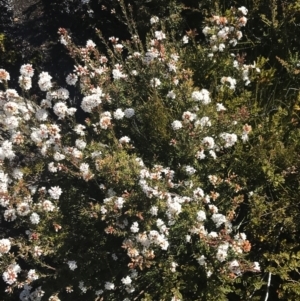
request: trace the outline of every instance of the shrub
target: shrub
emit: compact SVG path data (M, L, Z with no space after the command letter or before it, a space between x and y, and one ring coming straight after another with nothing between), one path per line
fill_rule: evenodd
M1 206L6 229L0 241L2 278L7 285L5 300L16 299L16 293L21 300L95 300L216 300L260 299L265 294L264 281L259 273L261 263L263 272L277 275L276 285L280 286L278 297L293 298L298 295L297 276L297 234L298 217L295 202L298 190L298 96L291 106L273 99L274 110L261 103L270 90L269 84L275 81L275 68L269 68L265 57L257 57L255 62L247 65L239 47L248 14L246 7L234 7L206 19L203 28L203 41L197 42L194 29L179 36L168 23L155 16L150 19L151 27L144 43L139 36L134 22L128 15L124 3L120 1L131 35L129 40L121 41L116 37L105 38L99 29L97 33L106 48L106 54L100 52L92 40L87 41L85 47L75 46L66 28L59 28L60 42L65 45L75 62L74 71L67 76L66 83L77 88L83 98L79 107L74 109L74 88L59 87L48 72L41 72L37 79L32 65L26 64L20 68L20 92L8 87L10 76L6 70L0 68L0 78L3 88L0 95L1 113ZM39 86L41 99L37 101L29 93L32 77ZM278 58L290 76L294 71L291 59ZM277 241L284 234L279 250Z

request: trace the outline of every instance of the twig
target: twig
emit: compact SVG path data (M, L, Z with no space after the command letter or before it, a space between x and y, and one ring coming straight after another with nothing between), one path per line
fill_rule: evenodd
M271 278L272 274L271 272L268 273L268 277L267 288L266 293L264 301L267 301L268 299L269 294L269 290L271 282Z

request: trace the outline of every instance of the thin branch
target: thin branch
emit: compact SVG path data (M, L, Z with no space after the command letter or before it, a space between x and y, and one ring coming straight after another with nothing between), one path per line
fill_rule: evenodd
M269 290L271 282L271 276L272 276L271 272L268 273L268 277L267 288L266 293L264 301L267 301L269 296Z

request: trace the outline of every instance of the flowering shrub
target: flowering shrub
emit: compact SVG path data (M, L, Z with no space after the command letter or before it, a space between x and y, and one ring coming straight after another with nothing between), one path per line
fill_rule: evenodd
M297 149L298 130L293 127L278 126L286 116L293 116L295 124L297 110L279 109L270 121L260 117L263 109L253 103L255 87L261 86L264 78L272 79L273 73L265 67L265 61L262 57L248 66L237 51L247 21L248 9L243 6L226 11L226 16L214 15L206 20L202 30L206 41L196 44L193 32L188 32L177 41L156 15L150 19L151 28L146 43L142 43L133 26L131 40L121 41L115 36L107 41L98 29L99 37L107 48L106 54L100 53L92 40L87 41L85 47L76 47L66 29L59 28L60 41L68 50L75 63L74 70L67 75L65 88L57 86L48 72L35 73L35 66L26 63L20 67L19 92L9 87L10 73L0 68L1 145L0 198L1 212L7 229L0 239L1 273L6 286L7 300L18 295L20 300L119 300L229 300L230 296L241 298L253 297L263 284L260 273L260 262L265 264L269 273L276 273L276 268L268 265L252 249L253 242L247 236L263 241L266 237L260 233L262 219L270 232L272 224L265 215L270 207L283 217L280 232L287 226L292 227L294 220L286 220L282 203L276 200L288 196L282 186L287 179L296 187L294 158L286 156ZM72 106L72 85L80 90L83 98L77 108ZM33 79L38 86L42 97L37 101L29 97ZM283 261L287 257L278 258L270 249L265 258ZM288 143L284 138L288 131L295 144ZM248 230L241 225L245 219L248 224ZM271 203L273 189L277 195ZM290 62L281 61L287 68Z

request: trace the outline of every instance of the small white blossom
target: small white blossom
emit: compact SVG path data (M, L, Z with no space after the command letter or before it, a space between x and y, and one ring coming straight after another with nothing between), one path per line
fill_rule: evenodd
M176 95L173 90L172 90L168 92L167 97L173 99L177 98L176 97Z
M62 192L61 188L58 186L53 186L55 187L51 187L48 191L48 192L53 199L59 199L60 196Z
M154 78L150 80L150 83L152 87L157 87L161 85L161 81L157 78Z
M0 242L0 256L1 258L2 254L8 253L11 247L11 244L9 239L1 239Z
M136 222L134 222L130 228L131 232L136 233L139 231L138 223Z
M245 7L243 6L239 8L238 7L238 11L240 11L243 15L247 15L248 11L249 10Z
M77 265L76 261L68 261L67 263L69 266L70 270L74 271L77 267Z
M35 269L32 269L28 271L27 279L30 283L31 282L38 279L39 277L36 272Z
M135 110L132 108L129 108L125 109L124 113L126 118L130 118L135 115Z
M206 213L202 210L201 210L197 212L197 220L201 222L205 220L206 220Z
M76 139L75 144L78 149L83 150L86 146L87 143L84 141L80 139Z
M78 80L78 76L76 74L70 73L66 78L66 83L69 85L75 85Z
M166 38L166 35L161 31L155 31L155 38L158 40L162 40Z
M186 35L184 35L182 39L183 44L187 44L189 41L189 37Z
M120 108L116 110L113 114L114 118L118 120L124 119L122 118L126 115L125 114L122 110L122 108L121 110Z
M152 25L159 22L159 18L160 17L154 16L150 18L150 24Z
M31 214L30 219L31 223L34 224L38 224L40 222L40 218L38 214L34 212L34 213Z
M182 128L182 122L177 120L176 120L172 122L171 127L172 125L173 130L178 130Z
M114 284L110 282L106 282L105 285L105 289L108 290L114 290L115 286Z
M121 282L125 285L130 285L132 283L132 279L128 276L126 277L121 279Z

